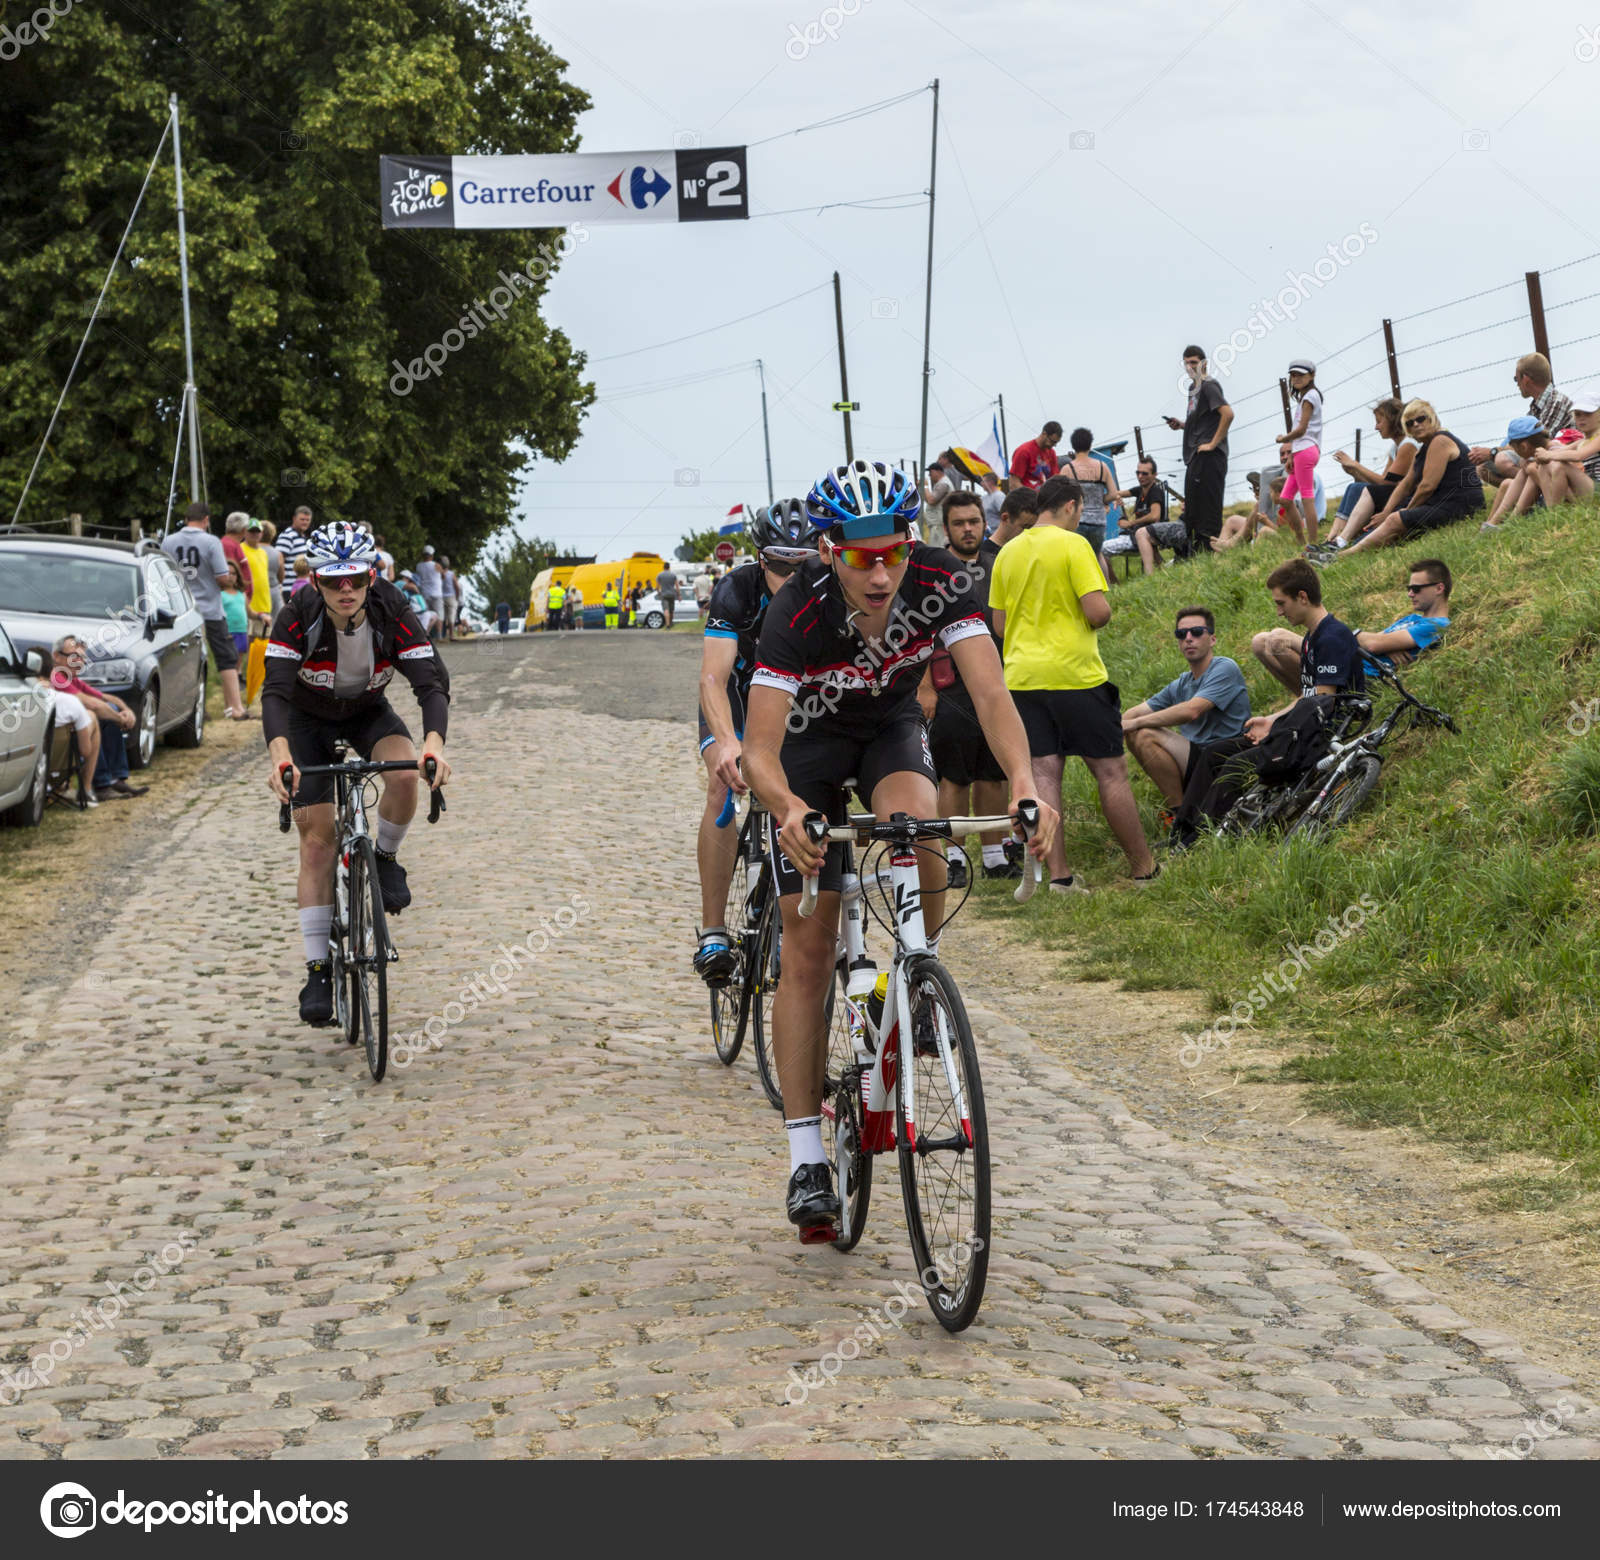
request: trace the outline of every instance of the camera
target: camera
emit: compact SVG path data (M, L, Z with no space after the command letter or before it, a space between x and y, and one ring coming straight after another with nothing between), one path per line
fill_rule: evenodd
M1474 129L1464 132L1462 139L1463 149L1469 151L1483 151L1490 149L1490 136L1488 131Z
M1069 136L1069 149L1075 151L1094 150L1096 142L1095 133L1091 131L1072 131Z
M869 316L874 319L893 319L898 317L899 311L899 305L898 300L889 298L877 298L870 301Z
M87 1495L64 1494L55 1498L49 1503L48 1527L58 1530L87 1530L93 1528L96 1522L96 1510L93 1498Z
M701 139L698 133L693 131L680 131L674 134L674 149L687 150L699 149L701 143Z
M700 474L697 468L678 468L674 473L674 485L678 487L697 487L700 482Z

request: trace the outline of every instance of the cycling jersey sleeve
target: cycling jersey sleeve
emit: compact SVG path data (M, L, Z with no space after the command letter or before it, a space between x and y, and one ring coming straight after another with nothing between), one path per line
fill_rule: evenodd
M920 548L914 557L915 589L921 593L920 604L915 593L909 593L911 606L927 611L937 599L937 609L929 612L932 629L945 649L964 639L989 632L973 571L963 566L955 556L942 549Z
M745 615L735 574L729 574L717 583L710 595L704 632L705 636L738 640L740 633L749 626L743 619Z
M290 699L298 669L304 657L306 627L292 599L281 608L271 628L265 652L266 657L261 712L264 739L269 744L277 737L287 737Z

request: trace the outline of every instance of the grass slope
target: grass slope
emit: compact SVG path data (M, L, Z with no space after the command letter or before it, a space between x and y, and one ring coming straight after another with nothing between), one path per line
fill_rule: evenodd
M1456 576L1446 646L1406 676L1413 693L1455 715L1462 732L1419 731L1390 744L1379 789L1360 815L1325 847L1212 841L1165 866L1151 889L1119 893L1128 871L1100 815L1086 770L1071 765L1065 823L1069 860L1098 891L1087 900L1041 895L1022 923L1069 956L1078 977L1118 979L1135 988L1195 987L1208 993L1217 1014L1248 1001L1256 1029L1282 1034L1296 1052L1283 1071L1313 1084L1315 1101L1358 1121L1408 1126L1487 1155L1517 1150L1559 1162L1549 1174L1507 1175L1499 1185L1506 1207L1547 1206L1600 1179L1600 1051L1594 1034L1600 986L1600 702L1600 596L1593 577L1597 509L1586 504L1532 516L1497 536L1483 537L1471 521L1413 545L1340 561L1323 572L1325 605L1354 628L1382 628L1404 611L1406 566L1414 556L1443 556ZM1117 586L1101 652L1128 708L1183 669L1171 628L1177 607L1203 602L1218 615L1218 649L1243 667L1257 712L1279 707L1285 696L1249 653L1251 634L1276 622L1264 578L1289 550L1273 539ZM1260 978L1329 921L1362 904L1360 929L1314 961L1291 994L1262 993ZM1129 759L1151 840L1159 796ZM992 913L1013 913L994 884L981 895ZM1186 1037L1173 1035L1173 1067Z

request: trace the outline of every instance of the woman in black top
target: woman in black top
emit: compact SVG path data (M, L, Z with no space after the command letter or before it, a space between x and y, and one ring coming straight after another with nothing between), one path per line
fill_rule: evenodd
M1365 537L1345 550L1346 554L1376 548L1458 521L1484 508L1482 483L1477 470L1468 457L1468 446L1453 434L1440 428L1434 408L1425 401L1411 400L1404 409L1404 431L1421 442L1408 474L1401 480Z

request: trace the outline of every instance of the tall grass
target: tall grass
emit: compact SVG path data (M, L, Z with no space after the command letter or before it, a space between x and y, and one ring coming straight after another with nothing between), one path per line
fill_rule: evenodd
M1101 818L1086 771L1072 765L1064 826L1070 862L1098 892L1087 899L1037 901L1018 923L1069 958L1079 976L1119 979L1134 987L1199 987L1220 1014L1319 926L1369 897L1377 911L1255 1022L1289 1038L1285 1074L1315 1084L1314 1099L1358 1121L1407 1125L1489 1155L1518 1150L1560 1161L1560 1178L1518 1180L1514 1201L1541 1202L1600 1179L1600 833L1600 625L1594 563L1600 514L1591 503L1531 517L1488 537L1470 520L1410 546L1338 561L1322 573L1325 605L1354 628L1382 628L1407 609L1403 583L1413 557L1442 556L1456 575L1446 646L1404 675L1414 694L1454 714L1462 732L1416 731L1389 744L1380 787L1359 816L1324 844L1210 841L1165 865L1159 882L1142 892L1119 892L1128 871ZM1208 604L1218 616L1218 649L1243 667L1256 712L1278 708L1287 698L1249 653L1251 634L1276 622L1264 579L1288 547L1272 540L1118 585L1100 649L1127 709L1183 669L1171 627L1179 606ZM1129 758L1151 840L1159 797ZM992 890L983 896L993 914L1014 914Z

